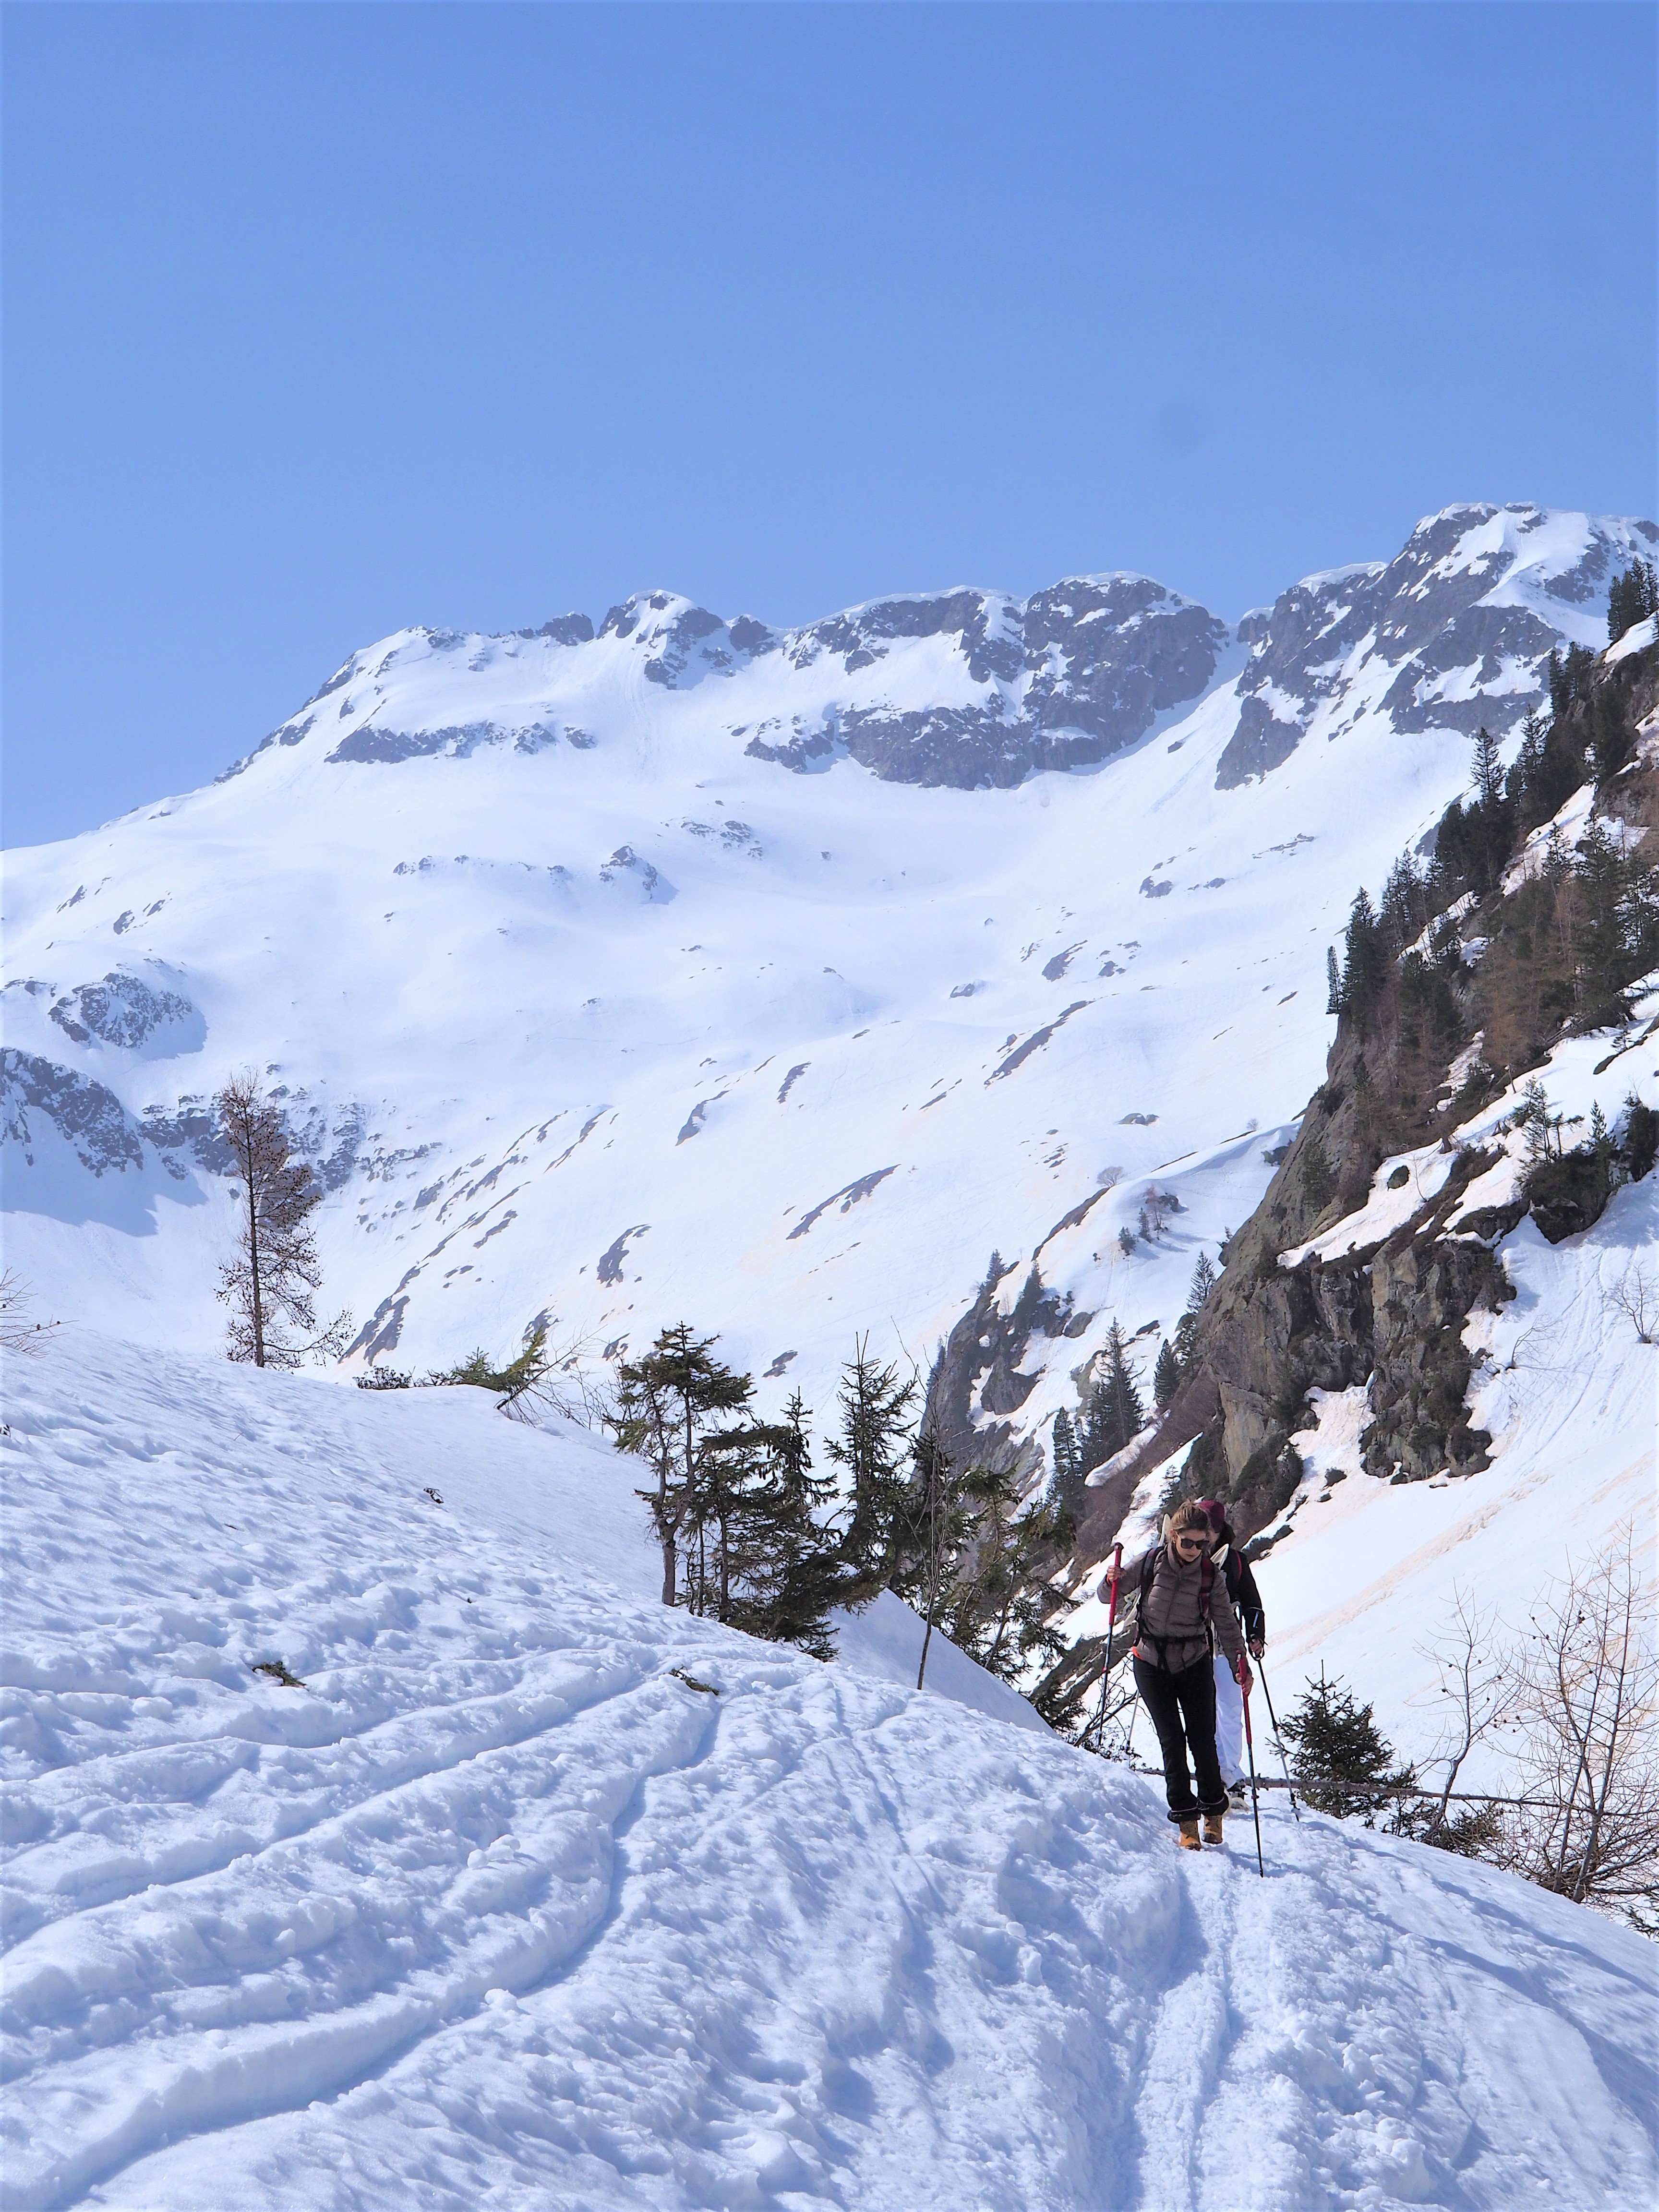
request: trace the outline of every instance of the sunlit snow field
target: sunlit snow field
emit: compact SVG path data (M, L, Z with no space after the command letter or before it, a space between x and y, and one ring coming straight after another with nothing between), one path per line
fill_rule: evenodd
M584 1436L515 1428L478 1392L380 1394L125 1347L73 1329L7 1373L6 1908L5 2203L11 2207L283 2208L770 2205L1280 2212L1313 2207L1609 2207L1650 2201L1656 1954L1640 1937L1490 1869L1271 1804L1263 1813L1266 1882L1237 1820L1230 1854L1180 1855L1152 1785L995 1713L1009 1695L958 1659L918 1697L855 1624L844 1663L825 1666L660 1607L634 1468Z

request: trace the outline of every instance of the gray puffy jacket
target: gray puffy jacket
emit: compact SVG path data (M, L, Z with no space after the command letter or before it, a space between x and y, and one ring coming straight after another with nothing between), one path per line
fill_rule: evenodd
M1151 1586L1142 1604L1139 1595L1147 1553L1124 1569L1121 1586L1126 1595L1137 1603L1139 1616L1134 1656L1150 1664L1179 1673L1209 1656L1211 1647L1202 1609L1204 1554L1188 1564L1181 1559L1167 1539L1158 1545ZM1208 1615L1218 1648L1234 1666L1243 1651L1243 1640L1223 1567L1212 1565Z

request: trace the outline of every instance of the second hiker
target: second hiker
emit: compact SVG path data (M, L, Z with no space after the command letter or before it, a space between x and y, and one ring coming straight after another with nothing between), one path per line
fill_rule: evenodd
M1215 1536L1210 1556L1216 1568L1224 1572L1227 1591L1236 1610L1250 1659L1260 1660L1265 1649L1265 1612L1252 1569L1240 1550L1221 1503L1207 1498L1198 1501L1208 1516ZM1235 1807L1247 1804L1244 1785L1245 1761L1243 1697L1231 1664L1218 1652L1213 1662L1216 1691L1218 1758L1221 1776Z
M1138 1603L1138 1624L1132 1660L1137 1688L1155 1727L1162 1752L1170 1820L1178 1826L1183 1848L1199 1849L1200 1814L1204 1818L1204 1840L1220 1844L1229 1799L1218 1763L1212 1649L1218 1644L1236 1677L1247 1692L1251 1680L1240 1626L1225 1581L1209 1554L1216 1534L1202 1505L1188 1499L1164 1521L1162 1542L1122 1570L1121 1585Z

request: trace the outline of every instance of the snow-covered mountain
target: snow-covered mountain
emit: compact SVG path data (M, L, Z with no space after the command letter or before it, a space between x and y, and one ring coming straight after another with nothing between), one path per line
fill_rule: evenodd
M1486 1865L1269 1803L1260 1879L1248 1820L1195 1859L1176 1848L1154 1785L1047 1735L884 1678L879 1652L827 1666L656 1602L657 1571L629 1466L584 1435L513 1427L472 1390L374 1395L65 1333L8 1374L6 1686L6 2081L0 2197L15 2212L83 2205L190 2212L720 2205L790 2209L1017 2206L1049 2212L1287 2212L1431 2204L1451 2212L1601 2212L1652 2201L1656 1951L1638 1935Z
M1032 1310L1018 1369L972 1376L975 1413L1028 1433L1050 1415L1115 1318L1131 1334L1178 1314L1194 1256L1250 1214L1321 1069L1328 1036L1323 959L1356 889L1422 836L1466 780L1472 728L1514 729L1555 644L1601 644L1608 579L1659 539L1653 524L1474 506L1425 520L1395 560L1308 579L1235 628L1144 578L1073 579L1024 602L972 590L878 601L792 633L714 615L664 592L502 637L411 629L355 653L306 706L213 786L7 862L6 1252L52 1310L135 1339L212 1349L222 1326L212 1285L231 1223L206 1103L228 1072L253 1064L281 1093L325 1182L325 1303L356 1312L356 1358L421 1369L483 1346L505 1355L538 1319L611 1357L683 1316L823 1413L856 1331L925 1366L1000 1251ZM1154 1184L1180 1198L1168 1235L1125 1257L1117 1241Z

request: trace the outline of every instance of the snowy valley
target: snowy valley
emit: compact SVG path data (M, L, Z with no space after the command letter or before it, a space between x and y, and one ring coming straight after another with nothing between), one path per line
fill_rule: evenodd
M1076 1720L1106 1658L1103 1559L1152 1532L1172 1486L1224 1493L1258 1552L1280 1710L1322 1666L1355 1682L1404 1758L1433 1760L1445 1621L1474 1589L1517 1630L1553 1578L1631 1532L1650 1571L1654 1527L1656 979L1511 1063L1486 1033L1411 1062L1412 1141L1377 1143L1381 1058L1358 997L1354 893L1428 860L1486 729L1492 775L1522 775L1568 648L1584 728L1622 684L1632 793L1659 773L1654 620L1607 651L1609 584L1659 544L1651 522L1467 506L1425 520L1395 558L1310 577L1234 623L1141 577L1073 578L1024 601L976 589L878 601L789 633L659 592L503 637L410 629L364 649L214 785L6 862L4 1258L58 1329L7 1366L8 2102L3 2202L9 2206L988 2205L1090 2212L1318 2212L1644 2203L1655 2189L1656 1952L1632 1929L1479 1862L1263 1798L1264 1882L1238 1820L1230 1856L1176 1853L1154 1784L1054 1735L1016 1691L940 1640L915 1691L921 1623L891 1593L838 1623L830 1665L662 1606L640 1465L568 1420L504 1421L480 1390L356 1390L359 1377L512 1355L539 1328L601 1386L681 1319L755 1377L768 1418L798 1388L823 1431L855 1338L926 1382L936 1432L1048 1494L1057 1441L1117 1341L1146 1399L1200 1258L1217 1271L1180 1386L1126 1449L1069 1481L1073 1528L1053 1568ZM214 1285L234 1224L215 1091L251 1067L280 1103L322 1183L323 1305L353 1310L350 1352L325 1374L231 1367ZM1521 839L1498 881L1423 923L1423 969L1498 1000L1533 879L1566 880L1601 850L1587 783ZM1510 1789L1516 1754L1496 1735L1471 1754L1464 1784ZM1652 817L1595 787L1625 868Z

